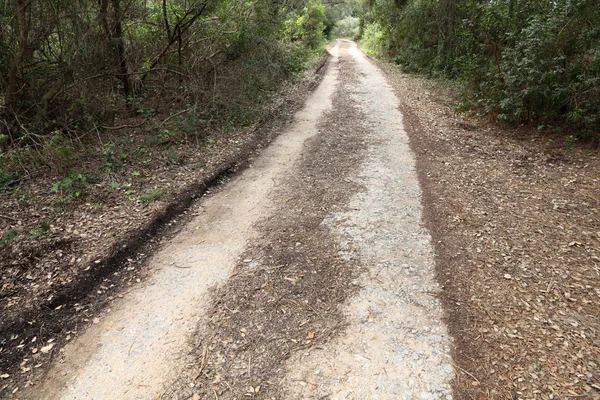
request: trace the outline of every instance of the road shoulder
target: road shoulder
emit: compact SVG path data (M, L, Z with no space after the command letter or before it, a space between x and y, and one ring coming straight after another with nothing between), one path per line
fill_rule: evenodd
M454 339L453 353L457 374L454 384L456 398L600 398L600 321L597 317L600 313L600 222L598 218L600 207L599 185L596 173L600 166L598 151L582 145L568 146L562 137L544 133L530 127L511 128L489 123L485 120L455 114L456 96L448 85L399 72L393 65L381 63L401 102L411 146L417 157L417 168L424 195L425 224L432 233L436 256L437 279L443 287L441 295L450 331Z

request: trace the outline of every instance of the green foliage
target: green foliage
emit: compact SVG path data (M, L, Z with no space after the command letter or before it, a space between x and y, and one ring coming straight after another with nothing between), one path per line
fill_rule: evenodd
M337 38L339 33L332 32L337 24L341 21L350 17L354 18L358 18L358 24L360 25L361 17L363 14L363 0L346 0L343 2L326 3L325 12L325 28L324 35L330 39ZM349 35L348 37L353 37L353 35ZM360 33L360 27L358 33Z
M187 103L187 111L184 115L177 118L176 120L177 126L185 132L189 134L194 134L198 135L202 131L207 128L209 124L208 120L210 117L209 112L205 110L200 110L197 104L191 105Z
M6 247L11 243L18 234L17 230L11 229L4 233L4 234L0 240L0 250L5 248Z
M50 230L50 225L44 220L45 221L41 221L41 223L39 227L38 227L30 233L30 239L32 240L36 240L42 236Z
M78 173L72 173L71 175L64 177L61 181L57 182L51 187L50 192L72 199L81 197L85 192L88 185L87 179L85 175Z
M164 190L160 189L151 189L142 194L139 198L139 200L143 203L150 203L159 200L164 197L166 193Z
M66 138L62 132L57 130L58 131L53 131L44 145L44 149L45 157L55 163L58 163L64 166L68 165L72 158L74 153L74 150L72 145L68 138Z
M235 113L237 123L247 124L259 115L260 106L283 80L296 77L323 44L326 15L321 0L292 0L284 2L268 2L256 0L120 1L103 1L81 0L73 2L40 1L0 2L0 121L0 149L20 149L12 157L15 165L24 165L26 170L39 170L21 162L26 159L47 164L62 173L71 169L76 150L83 148L93 132L103 136L106 127L113 127L119 116L126 120L137 114L149 120L148 125L163 127L155 121L157 114L187 103L195 106L178 121L187 134L202 132L209 126L213 127ZM108 143L104 149L107 173L120 168L123 161L113 144ZM29 38L24 49L18 41L23 37ZM78 149L72 143L84 146Z
M3 191L14 185L19 182L19 176L15 173L7 171L0 171L0 191Z
M387 48L387 43L386 36L384 32L381 28L379 24L375 23L371 23L366 26L361 36L361 45L366 54L373 56L382 56L386 54Z
M177 133L169 130L167 129L161 129L157 137L157 143L160 145L167 146L173 144L177 139Z
M283 36L286 40L291 42L302 41L308 48L315 49L324 41L325 19L325 8L320 0L308 0L300 15L294 15L290 18L284 21L282 31Z
M463 110L475 107L483 112L497 115L500 120L512 122L544 121L552 125L563 126L576 137L599 138L600 114L600 8L595 0L569 0L547 1L498 0L493 2L440 0L374 0L365 15L367 21L361 44L372 54L383 54L393 59L405 70L460 79L463 89L463 100L458 108Z
M352 39L358 36L360 27L360 19L356 17L349 16L336 22L330 34L332 38L343 38Z
M113 142L108 142L103 145L104 172L108 174L118 170L123 167L124 163L129 156L126 152L120 150Z

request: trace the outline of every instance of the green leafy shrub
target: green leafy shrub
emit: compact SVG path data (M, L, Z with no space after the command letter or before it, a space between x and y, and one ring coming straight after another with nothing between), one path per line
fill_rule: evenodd
M153 202L159 200L164 197L166 193L164 190L160 189L151 189L140 195L139 200L143 203L148 203Z
M360 19L356 17L349 16L336 22L330 34L332 38L346 38L351 39L355 37L359 34L360 24Z
M476 107L480 112L495 114L501 120L511 122L535 122L558 127L569 135L600 141L600 9L596 0L525 1L507 0L484 2L477 0L451 1L421 0L374 0L369 2L362 44L368 54L389 56L405 70L460 79L464 97L458 108L464 110Z
M52 162L61 164L61 166L66 167L73 157L74 151L73 147L69 139L60 131L54 131L46 142L44 146L45 157Z
M103 148L104 168L104 172L108 174L118 170L123 167L124 163L129 156L126 152L121 151L113 142L108 142L104 144Z
M19 176L15 173L7 171L0 171L0 191L1 191L5 190L19 182Z
M55 183L50 189L52 193L58 194L68 198L79 198L84 194L86 189L88 185L87 179L85 175L78 173L72 173L72 174L64 178L60 181Z
M50 225L44 220L45 221L41 221L40 226L38 227L30 233L30 239L32 240L36 240L38 239L45 234L50 230Z
M17 230L11 229L4 233L4 234L0 240L0 249L2 249L8 246L14 239L18 234Z
M376 23L371 23L366 26L361 36L361 46L366 54L373 56L381 56L386 54L387 50L387 41L385 33L382 29L380 25Z
M282 28L282 35L287 42L296 42L301 41L307 48L316 49L324 40L325 21L326 19L324 6L320 0L308 0L302 12L298 15L294 15L290 18L284 21Z

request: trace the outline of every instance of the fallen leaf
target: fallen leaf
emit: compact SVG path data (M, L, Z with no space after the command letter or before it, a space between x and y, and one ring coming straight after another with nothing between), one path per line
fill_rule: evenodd
M53 348L54 344L50 344L46 346L45 346L40 349L41 352L45 354L47 353Z

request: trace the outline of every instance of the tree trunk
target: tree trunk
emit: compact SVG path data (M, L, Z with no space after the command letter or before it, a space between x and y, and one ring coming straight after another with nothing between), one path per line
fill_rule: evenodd
M453 52L454 42L454 31L457 6L457 0L440 0L439 5L440 20L438 46L441 44L445 64L451 57L451 53Z
M168 18L167 9L166 0L163 0L162 8L164 21L165 23L165 27L169 40L171 37L171 32Z
M17 8L17 14L19 29L19 44L17 52L14 57L10 66L8 84L8 96L14 96L17 92L17 72L21 65L28 46L28 27L26 15L27 8L32 0L16 0Z
M115 14L114 35L119 63L119 77L122 83L125 96L128 97L131 95L131 90L128 72L125 46L122 29L122 11L120 5L120 0L112 0L112 3Z
M109 0L99 0L100 8L98 17L100 24L102 27L106 40L107 39L111 38L111 31L109 26L108 17L108 12Z

